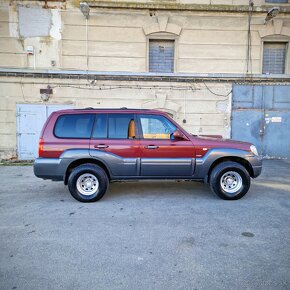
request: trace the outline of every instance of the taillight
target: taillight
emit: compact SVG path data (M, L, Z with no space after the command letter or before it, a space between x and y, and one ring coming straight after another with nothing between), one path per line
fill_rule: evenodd
M43 151L44 139L42 138L40 138L39 141L38 153L39 157L42 157Z

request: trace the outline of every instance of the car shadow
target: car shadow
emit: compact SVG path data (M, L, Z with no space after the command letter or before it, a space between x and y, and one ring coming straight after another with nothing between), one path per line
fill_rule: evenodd
M151 180L142 181L111 182L109 186L109 189L104 198L108 200L111 199L130 197L130 196L138 198L156 198L160 197L169 198L175 198L179 197L186 198L203 198L208 199L215 198L208 185L204 184L203 182L189 181L175 181L167 180L169 181Z

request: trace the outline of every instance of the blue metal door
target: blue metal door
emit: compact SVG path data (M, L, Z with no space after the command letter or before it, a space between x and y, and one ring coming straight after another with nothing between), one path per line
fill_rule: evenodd
M260 153L266 158L290 158L290 86L277 85L273 86L259 86L235 85L233 89L233 101L232 124L232 138L234 139L251 142L256 145Z

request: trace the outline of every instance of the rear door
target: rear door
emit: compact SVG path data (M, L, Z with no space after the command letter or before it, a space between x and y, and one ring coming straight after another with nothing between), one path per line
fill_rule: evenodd
M43 135L44 143L44 152L42 155L43 157L54 158L58 158L65 150L70 149L84 149L88 150L90 141L91 134L93 127L95 115L92 113L84 113L71 111L66 113L56 113L52 116L48 125L50 128L45 130ZM54 127L50 126L55 123Z
M115 177L120 176L134 176L139 175L139 164L138 159L140 154L139 141L136 137L135 114L121 113L108 114L104 113L105 114L96 114L95 124L90 144L90 155L98 159L104 160L107 164Z
M143 115L139 115L139 123L141 134L140 144L141 162L141 176L145 176L160 177L165 176L174 177L172 176L181 177L189 177L193 175L195 162L195 152L193 144L190 140L174 140L173 133L177 128L170 120L163 116L145 114Z

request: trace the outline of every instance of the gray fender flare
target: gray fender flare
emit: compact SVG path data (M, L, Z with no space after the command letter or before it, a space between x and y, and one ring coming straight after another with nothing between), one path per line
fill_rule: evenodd
M85 149L79 148L81 149L70 149L66 150L61 154L60 159L59 169L63 176L64 176L64 180L65 182L65 177L68 169L71 164L76 161L85 159L90 160L92 160L92 163L100 162L101 163L106 167L109 174L110 176L111 174L109 164L102 158L95 157L90 155L90 151L89 149ZM102 157L103 154L100 154L100 157ZM102 153L104 152L99 152Z
M206 182L207 180L210 168L216 161L222 158L228 157L244 159L247 162L252 166L253 166L251 160L256 157L250 152L242 150L229 148L213 148L208 151L204 156L200 158L196 158L196 163L195 178L204 179Z

